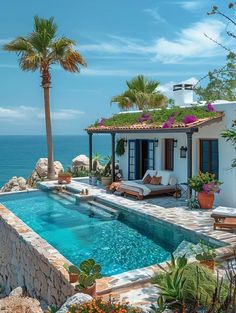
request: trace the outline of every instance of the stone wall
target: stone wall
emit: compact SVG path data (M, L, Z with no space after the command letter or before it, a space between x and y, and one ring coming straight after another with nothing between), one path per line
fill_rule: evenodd
M0 204L0 285L4 287L7 294L17 286L21 286L25 288L29 296L35 297L40 301L52 305L60 306L65 302L68 297L74 294L74 288L69 282L67 273L63 267L63 263L68 262L61 254L27 226L10 211Z

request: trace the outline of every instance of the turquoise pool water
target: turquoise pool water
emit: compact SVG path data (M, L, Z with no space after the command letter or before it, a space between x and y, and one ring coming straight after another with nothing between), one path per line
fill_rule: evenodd
M162 243L159 237L149 232L138 228L140 222L136 223L126 218L126 214L120 214L118 218L116 214L111 214L88 204L78 205L73 198L65 199L55 194L43 192L34 192L30 193L23 193L15 195L5 195L0 197L0 202L9 209L43 238L53 246L63 255L73 263L77 265L83 260L89 258L93 258L102 265L103 274L108 276L162 262L170 258L170 253L171 247L168 247L167 242Z

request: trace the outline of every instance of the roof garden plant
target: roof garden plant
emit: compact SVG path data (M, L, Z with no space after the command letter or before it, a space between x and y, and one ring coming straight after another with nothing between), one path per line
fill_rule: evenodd
M141 112L126 113L116 114L111 117L106 119L102 124L103 127L129 127L135 125L145 124L152 125L159 127L163 127L164 122L168 124L163 128L171 127L175 125L179 125L184 126L184 122L187 116L195 116L194 120L199 120L209 118L213 118L218 116L222 113L215 111L208 111L206 107L198 106L194 106L190 107L182 108L176 106L170 109L165 108L156 110L146 110L145 112ZM90 127L99 127L102 125L98 121ZM192 117L190 121L187 117L187 123L191 126L190 122L194 122Z

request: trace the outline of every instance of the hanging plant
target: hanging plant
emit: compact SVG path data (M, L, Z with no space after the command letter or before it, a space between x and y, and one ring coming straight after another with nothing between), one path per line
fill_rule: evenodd
M125 151L125 140L122 138L118 140L116 144L116 153L119 157L120 156L124 155Z

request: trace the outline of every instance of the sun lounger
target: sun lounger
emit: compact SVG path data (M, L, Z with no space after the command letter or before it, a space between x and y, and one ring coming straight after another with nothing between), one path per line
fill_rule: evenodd
M236 208L226 207L222 207L220 206L218 207L212 211L212 213L211 217L214 218L214 229L218 228L217 227L221 228L225 228L236 229Z
M179 190L177 186L177 181L175 178L174 183L170 184L169 184L171 176L173 179L173 174L162 171L158 172L154 171L147 171L145 174L143 179L149 174L149 175L154 176L158 176L167 175L166 179L164 179L165 185L163 184L158 185L148 184L144 184L143 180L126 181L121 182L121 183L118 189L120 193L121 191L125 196L128 195L137 197L138 200L142 200L144 197L149 196L168 194L172 195L179 192Z

